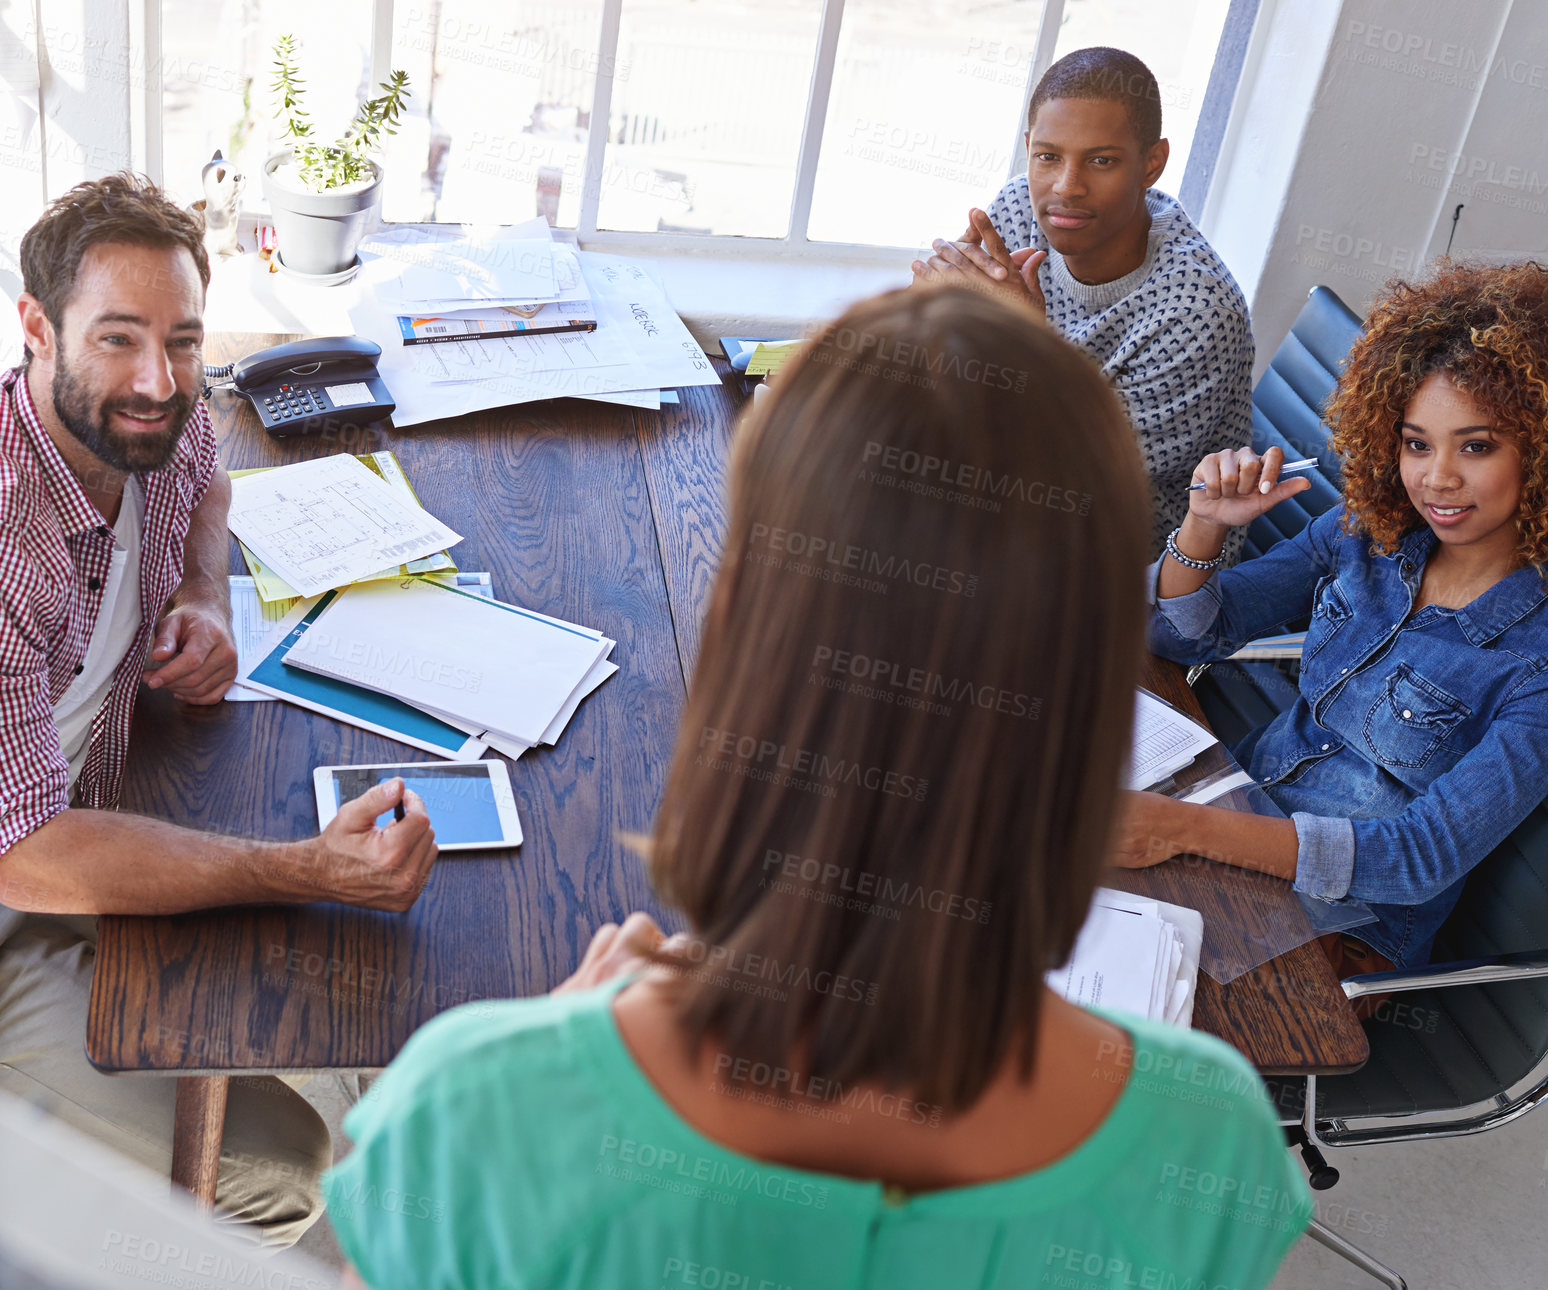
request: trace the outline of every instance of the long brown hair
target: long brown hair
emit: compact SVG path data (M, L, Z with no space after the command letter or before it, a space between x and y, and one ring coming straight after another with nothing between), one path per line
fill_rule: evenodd
M663 896L685 910L697 937L675 985L680 1018L693 1050L710 1037L743 1059L777 1065L800 1051L806 1077L907 1089L949 1111L972 1104L1015 1044L1029 1073L1045 971L1068 958L1102 865L1130 730L1142 633L1142 581L1150 528L1148 488L1128 420L1092 361L1028 314L961 289L897 291L855 306L802 349L766 402L743 417L732 449L729 528L683 723L650 846L652 875Z

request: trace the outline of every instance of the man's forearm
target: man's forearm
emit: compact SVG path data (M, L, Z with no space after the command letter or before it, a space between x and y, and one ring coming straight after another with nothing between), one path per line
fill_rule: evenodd
M313 882L315 839L290 842L262 842L199 832L145 817L102 811L72 809L61 812L0 856L0 903L24 912L91 914L167 914L231 904L303 901L327 897Z
M229 605L230 538L227 525L232 483L224 470L218 466L203 497L192 513L184 545L183 572L182 582L173 597L174 603L182 603L192 597Z

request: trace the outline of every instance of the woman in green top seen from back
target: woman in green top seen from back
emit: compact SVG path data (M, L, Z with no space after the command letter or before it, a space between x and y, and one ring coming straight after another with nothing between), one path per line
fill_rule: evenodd
M1045 988L1044 973L1067 960L1104 864L1129 737L1142 642L1149 517L1145 473L1117 399L1085 356L1028 316L960 289L899 292L856 306L809 344L738 428L731 455L729 531L680 734L648 850L651 880L689 929L666 941L645 915L599 930L577 974L548 997L458 1007L422 1028L344 1124L357 1145L324 1182L330 1215L348 1259L371 1290L622 1287L792 1290L1071 1287L1253 1290L1266 1285L1312 1208L1255 1074L1240 1055L1208 1036L1070 1006Z

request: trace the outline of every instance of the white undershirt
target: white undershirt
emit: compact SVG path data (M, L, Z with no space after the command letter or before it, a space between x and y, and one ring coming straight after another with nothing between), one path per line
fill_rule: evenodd
M133 643L141 622L140 560L143 514L143 491L138 477L131 474L126 481L114 534L116 542L91 639L82 662L82 669L53 708L62 753L68 762L72 789L84 766L92 721L110 692L116 670Z

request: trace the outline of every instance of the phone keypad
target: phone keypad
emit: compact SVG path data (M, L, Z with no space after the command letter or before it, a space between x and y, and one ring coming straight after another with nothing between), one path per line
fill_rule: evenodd
M293 420L308 420L329 411L329 404L322 386L302 387L290 385L281 385L276 393L264 397L263 406L269 420L277 423Z

